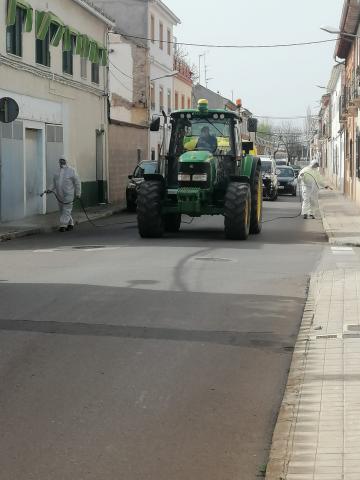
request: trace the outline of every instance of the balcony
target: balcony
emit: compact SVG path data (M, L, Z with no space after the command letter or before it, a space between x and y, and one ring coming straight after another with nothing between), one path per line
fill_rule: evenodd
M347 115L347 104L346 95L346 91L345 87L342 91L341 95L339 98L339 121L340 123L344 123L346 119Z
M359 74L356 74L351 80L348 87L349 105L348 104L349 109L349 113L356 113L357 116L357 110L360 106L360 97L359 78Z

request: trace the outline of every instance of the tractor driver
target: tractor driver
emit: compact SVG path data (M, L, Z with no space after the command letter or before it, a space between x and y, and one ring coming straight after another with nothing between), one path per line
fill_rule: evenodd
M215 136L210 134L209 127L205 126L201 129L201 133L197 143L197 149L203 150L207 150L213 153L216 151L217 147L217 140Z

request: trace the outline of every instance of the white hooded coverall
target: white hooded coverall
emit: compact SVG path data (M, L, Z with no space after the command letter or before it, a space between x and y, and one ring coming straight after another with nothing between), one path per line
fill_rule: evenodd
M53 184L51 190L55 191L58 198L58 201L60 213L60 227L66 227L69 225L74 225L72 214L74 196L79 197L81 196L81 181L75 169L67 165L60 169L53 177Z
M318 212L318 196L319 190L325 186L324 181L318 169L319 168L314 168L310 165L302 169L299 174L299 180L301 181L302 203L302 215L312 215L316 217L316 213Z

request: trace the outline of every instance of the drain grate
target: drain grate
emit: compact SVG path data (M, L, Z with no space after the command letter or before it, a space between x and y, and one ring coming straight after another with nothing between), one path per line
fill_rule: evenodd
M198 257L194 260L201 261L219 262L232 262L233 260L227 258L213 257Z
M345 328L346 331L357 332L359 332L360 334L360 325L358 324L348 324L350 325L346 325Z
M106 248L106 246L104 245L82 245L80 246L73 246L72 249L80 250L83 249L99 249Z
M315 339L336 339L338 338L338 334L325 334L323 335L317 335L316 334Z

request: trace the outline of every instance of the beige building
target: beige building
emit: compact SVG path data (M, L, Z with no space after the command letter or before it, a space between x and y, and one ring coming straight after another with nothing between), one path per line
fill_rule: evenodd
M174 78L174 101L173 99L174 110L183 109L188 109L192 108L192 99L193 77L193 73L191 69L185 60L182 60L175 52L174 63L174 71L177 71L178 73Z
M1 194L0 201L2 221L53 211L57 207L53 198L40 198L39 194L50 184L59 156L64 154L72 165L76 167L82 180L83 198L87 204L93 204L106 199L107 159L107 95L108 29L114 25L111 20L85 0L11 0L0 2L0 97L11 97L16 100L20 108L19 117L14 123L0 125Z

